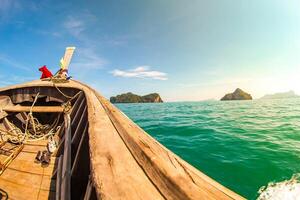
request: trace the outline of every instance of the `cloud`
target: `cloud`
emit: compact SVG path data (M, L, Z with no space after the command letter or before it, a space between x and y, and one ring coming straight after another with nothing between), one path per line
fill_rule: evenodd
M88 69L86 70L93 69L99 69L103 68L104 65L107 64L107 61L96 53L94 49L90 48L77 48L75 51L75 57L73 63L70 64L72 65L71 67L77 70Z
M96 17L87 10L85 10L79 15L75 15L77 16L71 15L69 15L62 25L65 30L70 34L76 38L80 40L89 40L89 39L84 32L87 28L88 29L95 27L91 25L96 21Z
M36 77L30 76L23 76L12 74L0 74L0 86L2 87L11 85L18 84L34 80L36 79Z
M54 30L56 31L49 30L45 30L30 28L27 29L29 30L40 35L45 36L51 36L57 38L62 37L62 33L58 31Z
M0 0L0 24L2 23L6 23L15 24L16 26L20 26L24 25L24 22L22 21L15 21L15 19L13 17L19 13L24 11L27 12L35 12L40 10L42 5L45 3L41 1L32 1L12 0Z
M4 64L11 67L20 69L25 70L29 70L29 68L21 64L5 55L0 54L0 63Z
M67 17L66 21L63 22L62 25L64 29L64 34L69 34L79 41L76 41L77 47L74 54L73 60L70 66L79 77L84 77L89 74L88 70L94 70L101 69L109 62L97 53L97 48L94 44L96 40L93 40L85 30L87 30L93 26L96 18L88 10L84 10L83 12L78 15L71 15Z
M72 35L75 37L79 37L81 33L85 30L85 22L83 20L72 17L74 16L69 16L67 20L65 21L63 25L66 30Z
M65 20L61 23L62 31L62 35L72 36L73 37L86 46L90 47L92 46L96 48L100 45L103 46L108 46L113 47L122 46L128 44L128 40L133 39L140 37L139 35L135 34L123 34L119 35L115 34L103 34L103 30L101 30L101 24L102 22L98 19L96 15L92 14L89 10L85 10L77 15L71 15L67 16ZM51 35L56 36L55 33Z
M140 66L138 67L134 68L136 69L122 70L116 69L111 72L113 75L114 76L118 77L135 78L146 78L158 80L167 80L168 78L166 73L158 71L150 70L150 67L148 66Z

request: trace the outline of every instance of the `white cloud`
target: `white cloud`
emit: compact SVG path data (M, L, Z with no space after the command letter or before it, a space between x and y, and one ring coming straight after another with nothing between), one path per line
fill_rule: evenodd
M94 28L94 27L96 21L96 17L87 10L85 10L80 13L81 14L75 15L69 15L66 20L62 23L63 28L70 34L76 38L80 40L85 40L90 41L89 37L83 31Z
M137 78L146 78L160 80L167 80L168 78L166 73L158 71L150 70L150 67L148 66L140 66L133 69L126 70L122 70L116 69L111 72L113 75L114 76L118 77Z
M94 70L103 68L104 65L107 64L107 60L105 59L97 53L97 46L93 45L96 42L90 38L85 31L89 29L93 24L96 18L88 11L86 10L76 16L72 15L67 17L66 21L63 22L62 25L65 31L70 35L77 39L80 42L77 42L78 46L75 51L73 61L70 66L78 75L82 77L86 76L85 72L89 70Z
M67 20L65 21L63 25L66 30L72 35L75 37L79 37L81 33L85 30L85 24L83 20L72 17L74 16L69 16Z
M104 58L100 57L95 51L94 49L90 48L78 48L75 50L75 54L74 61L75 62L71 63L71 67L77 70L87 69L101 69L107 62Z

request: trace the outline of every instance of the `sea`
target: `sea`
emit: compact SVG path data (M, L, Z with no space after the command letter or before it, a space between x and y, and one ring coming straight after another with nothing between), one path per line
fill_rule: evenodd
M272 192L278 185L282 186L286 193L281 197L287 197L289 190L286 185L292 184L292 188L296 189L295 197L300 199L299 175L300 171L300 98L292 98L288 99L263 99L248 101L210 101L131 104L115 104L118 108L159 142L201 171L225 186L248 199L263 199L265 194L273 199Z

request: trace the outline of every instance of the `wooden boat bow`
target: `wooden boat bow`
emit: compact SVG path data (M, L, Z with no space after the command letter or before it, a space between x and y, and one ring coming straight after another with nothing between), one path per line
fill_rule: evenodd
M128 117L96 91L88 86L77 81L70 81L66 83L58 83L54 84L50 81L42 81L38 80L27 83L8 87L0 89L0 94L10 95L14 102L18 102L16 94L26 97L26 92L31 93L42 90L46 93L53 93L58 88L67 93L73 95L80 91L84 93L72 104L72 110L68 118L64 120L65 129L60 134L60 144L54 158L55 162L51 177L56 188L48 191L54 195L45 195L49 199L53 198L60 199L135 199L243 199L244 198L218 183L183 160L154 139L132 121ZM28 112L28 106L21 106L11 105L1 110L9 112ZM47 107L35 108L37 112L63 112L62 108L52 105ZM4 183L0 175L0 188L5 189ZM55 98L60 94L56 92L51 98ZM14 192L8 188L6 192Z

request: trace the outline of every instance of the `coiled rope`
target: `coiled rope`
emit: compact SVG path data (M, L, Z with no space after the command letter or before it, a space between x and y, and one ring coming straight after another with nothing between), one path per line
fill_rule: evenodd
M12 129L8 130L4 130L0 129L0 135L2 142L7 141L9 141L13 143L18 143L20 144L26 142L38 141L54 135L59 131L60 127L61 126L57 126L59 121L60 115L56 118L52 125L46 124L44 125L39 122L37 118L33 117L32 110L39 96L38 92L34 100L29 113L25 121L25 128L23 123L24 132L24 134L20 128L19 128L12 123L7 120L7 122Z
M40 93L37 93L33 102L31 106L30 111L25 121L25 127L23 126L24 132L19 128L15 125L7 120L11 128L10 130L4 130L0 129L0 138L2 141L10 141L13 143L18 143L20 144L25 142L29 142L42 140L49 137L52 137L58 133L61 127L56 125L59 123L60 115L56 118L52 125L46 124L44 125L39 122L38 119L33 116L32 110L38 99ZM80 91L73 96L70 96L64 93L57 87L56 83L63 83L68 82L68 80L56 77L53 77L49 79L52 81L53 85L61 95L62 95L69 100L62 105L64 109L64 113L70 113L72 108L71 101L77 97L83 91Z

